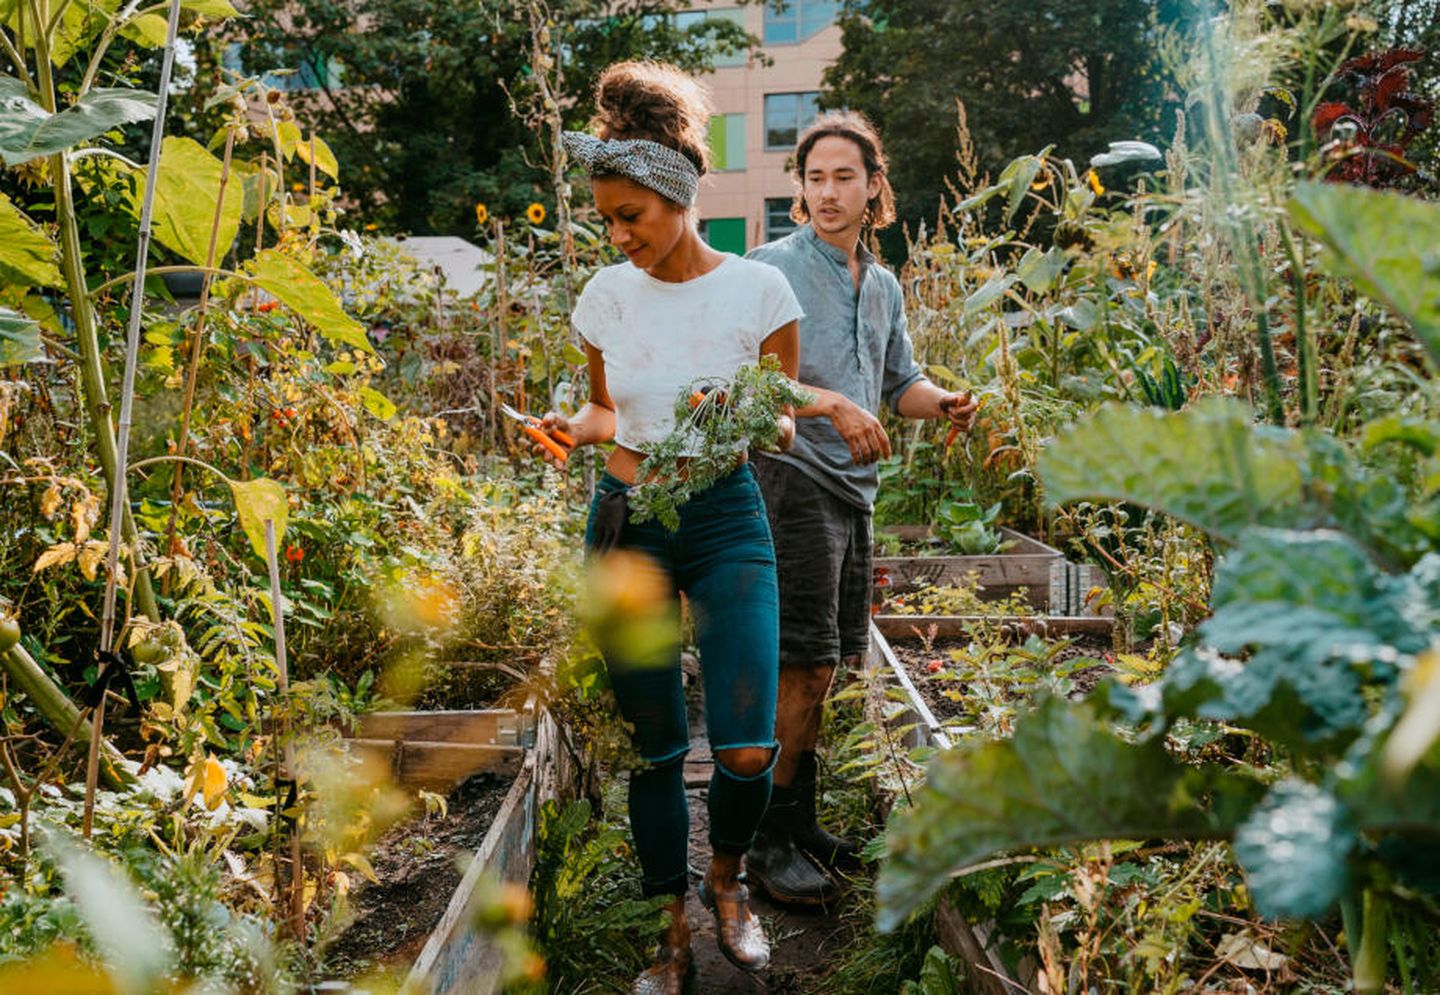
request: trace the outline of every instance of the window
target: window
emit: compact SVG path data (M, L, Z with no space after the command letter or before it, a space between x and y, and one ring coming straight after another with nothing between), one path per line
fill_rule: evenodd
M683 31L704 21L720 19L731 21L740 27L744 28L744 11L737 7L680 12L673 15L676 28ZM715 54L712 65L716 68L744 66L747 60L746 52L743 50L728 54Z
M712 168L717 171L741 171L746 168L745 155L745 114L726 114L711 116L709 126L709 141Z
M266 87L283 91L297 91L319 89L325 86L342 86L341 64L333 58L323 63L309 60L301 61L294 72L263 72L262 81ZM222 54L222 67L243 76L247 74L247 62L257 62L261 60L253 56L247 60L243 44L236 42L228 43ZM282 60L292 53L285 53L277 57Z
M766 45L796 44L807 40L834 21L840 5L839 0L787 0L783 10L777 11L767 3L764 12L763 40Z
M764 99L765 148L770 151L789 151L793 149L800 133L816 117L818 92L766 94Z
M790 215L793 198L766 198L765 203L765 233L766 241L773 241L789 234L797 228L797 224Z
M720 251L743 255L746 250L745 229L745 218L712 218L700 220L699 227L701 237L713 248Z

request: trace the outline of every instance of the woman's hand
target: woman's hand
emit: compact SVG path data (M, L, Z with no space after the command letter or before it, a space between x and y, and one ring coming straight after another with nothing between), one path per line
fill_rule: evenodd
M569 454L573 446L577 448L580 443L571 420L559 412L549 411L539 420L538 429ZM531 438L531 448L548 462L557 468L563 468L566 464L566 460L557 455L554 450Z
M791 448L795 437L796 426L794 418L791 414L779 414L776 420L779 436L776 442L776 451L785 452Z

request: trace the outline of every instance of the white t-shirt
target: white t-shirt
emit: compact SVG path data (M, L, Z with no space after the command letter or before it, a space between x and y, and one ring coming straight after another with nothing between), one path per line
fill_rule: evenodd
M616 442L635 451L648 452L675 429L674 407L680 391L699 378L731 379L740 366L757 362L762 342L781 326L804 315L787 279L776 267L728 254L716 268L696 278L678 283L660 281L627 261L598 271L583 289L571 318L580 335L603 354L607 387L616 409ZM685 454L694 455L698 450L690 447Z

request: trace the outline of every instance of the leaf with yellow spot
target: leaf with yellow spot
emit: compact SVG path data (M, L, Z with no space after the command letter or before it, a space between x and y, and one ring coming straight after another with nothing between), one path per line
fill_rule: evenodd
M65 542L53 545L44 551L34 564L33 571L37 573L51 566L64 565L76 559L79 550L75 543Z
M99 565L105 558L108 551L108 544L97 540L88 540L78 553L78 564L84 578L91 581L96 579Z

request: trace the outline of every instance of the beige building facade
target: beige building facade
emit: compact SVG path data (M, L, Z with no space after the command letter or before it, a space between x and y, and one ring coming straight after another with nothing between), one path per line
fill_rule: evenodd
M702 180L698 201L701 229L711 246L738 254L788 233L795 226L788 216L796 185L786 168L798 134L814 117L823 72L841 54L841 31L835 22L841 6L840 0L790 0L784 11L776 12L769 3L738 7L723 0L700 0L694 10L680 17L723 17L736 21L761 40L771 66L737 57L721 58L714 73L702 78L711 91L715 110L710 129L713 171Z

